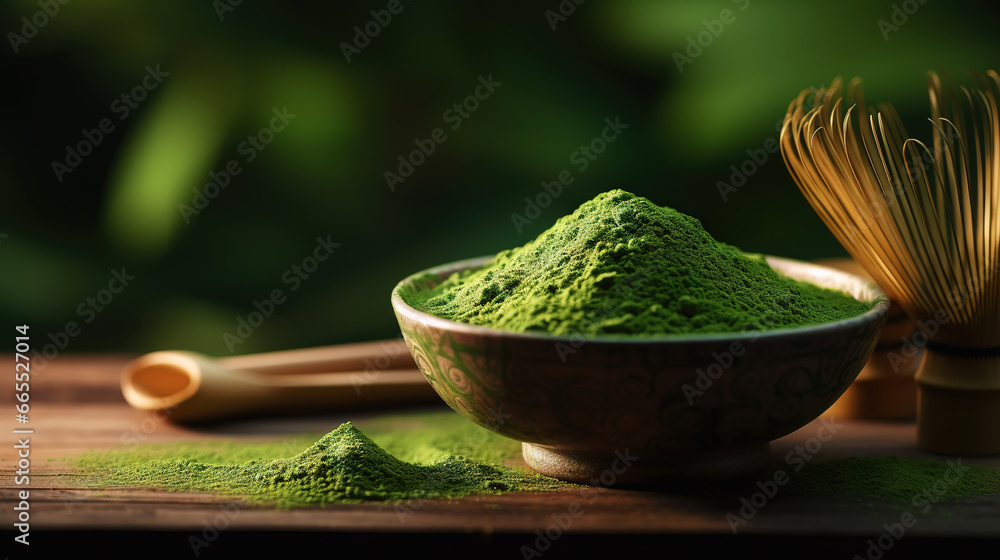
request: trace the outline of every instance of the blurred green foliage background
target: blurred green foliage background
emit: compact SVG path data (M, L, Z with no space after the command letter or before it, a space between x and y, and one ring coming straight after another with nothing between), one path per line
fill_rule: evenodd
M11 0L0 5L4 117L0 154L0 325L31 324L35 346L65 342L65 351L146 351L177 347L221 355L398 336L388 294L398 280L419 269L521 245L599 192L620 187L697 217L714 237L747 250L805 259L845 254L800 195L778 154L762 152L791 100L804 89L828 84L837 75L864 77L868 100L890 100L911 123L916 137L928 133L926 71L947 71L959 78L997 65L999 19L989 3L900 0L818 2L745 0L679 1L628 0L467 2L441 1L303 2L59 0ZM565 169L575 180L520 233L511 218ZM393 192L385 176L438 127L448 136ZM287 296L241 345L226 344L222 338L277 288ZM313 253L317 236L341 244L294 292L284 274ZM608 117L629 127L581 172L572 154L600 135ZM264 129L282 109L296 116L250 162L244 142ZM223 173L232 159L241 169L198 213L184 212L215 174ZM453 128L445 112L467 99L488 76L500 84ZM768 157L724 202L717 188L754 153ZM121 267L136 278L119 294L101 293ZM66 151L96 138L102 123L109 128L77 162ZM70 320L80 329L64 337Z

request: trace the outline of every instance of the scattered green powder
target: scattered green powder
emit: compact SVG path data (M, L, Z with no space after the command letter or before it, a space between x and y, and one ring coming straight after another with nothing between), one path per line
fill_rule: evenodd
M702 334L760 330L825 323L863 314L875 304L858 301L846 294L790 279L772 270L763 257L745 254L734 247L714 240L694 218L618 189L598 195L524 246L502 252L480 269L456 274L432 289L399 294L414 308L443 318L515 332L538 331L559 335L631 335Z
M461 428L454 430L430 430L430 438L411 431L386 435L387 446L399 448L402 456L412 458L410 462L392 455L349 422L324 436L300 453L290 456L283 452L296 445L266 444L262 445L209 442L144 446L134 450L86 454L76 462L82 474L98 486L154 487L174 491L201 491L240 496L248 501L271 504L279 508L370 501L398 501L422 498L455 498L475 494L496 494L504 492L554 490L566 484L526 469L503 466L500 461L515 455L519 449L518 443L489 432L462 419L462 426L468 424L480 433ZM453 454L457 449L473 452L478 459ZM495 446L496 439L507 441L511 445Z
M826 496L876 500L902 506L917 506L942 500L964 498L987 494L1000 494L1000 469L966 463L960 460L943 461L931 459L915 459L890 456L886 457L848 458L806 464L799 472L788 472L789 480L780 492L789 496L819 497ZM773 472L760 475L759 480L773 480Z
M475 494L493 494L516 491L549 491L572 486L521 468L505 467L503 463L520 455L520 443L474 425L450 411L395 415L365 422L372 439L348 422L316 441L317 435L302 435L283 442L248 443L203 441L140 445L124 450L87 453L75 461L80 473L94 486L141 486L177 491L202 491L241 496L248 501L285 508L366 501L398 501L423 498L455 498ZM937 501L1000 493L1000 469L951 461L888 456L809 462L799 472L785 469L788 480L779 491L781 498L827 499L844 498L855 501L874 501L907 508L922 508ZM712 485L713 492L740 495L760 489L757 484L735 483ZM761 482L775 480L773 471L768 469L754 478Z

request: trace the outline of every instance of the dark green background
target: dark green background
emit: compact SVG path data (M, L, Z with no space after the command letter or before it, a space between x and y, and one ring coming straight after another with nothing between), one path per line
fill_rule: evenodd
M492 253L524 243L598 192L621 187L697 217L716 238L750 251L807 259L845 254L802 198L776 153L724 203L715 186L771 138L790 101L805 87L828 85L836 75L864 77L868 99L892 101L921 137L927 133L926 71L942 69L960 78L997 64L997 20L988 3L860 1L821 2L588 0L552 29L545 12L560 10L558 0L483 2L401 0L402 9L348 64L340 47L389 2L244 2L220 17L212 1L71 0L14 54L9 35L41 9L37 1L5 1L0 8L3 119L0 143L0 329L27 323L39 348L75 320L81 329L64 351L143 351L181 347L221 355L229 353L222 336L274 289L283 289L288 299L235 351L248 352L397 336L388 294L400 278L431 265ZM177 208L235 157L241 142L268 124L273 108L285 108L297 117L188 225ZM517 233L510 217L564 168L576 178L525 232ZM393 193L383 174L439 126L448 139ZM74 171L58 182L51 165L108 116L116 127ZM605 119L618 116L629 128L582 173L570 161L571 153L601 133ZM281 275L312 252L317 235L340 243L340 248L293 293ZM123 267L137 278L88 324L77 307L108 284L111 270ZM444 111L474 92L479 75L502 83L456 131L442 119ZM112 109L114 100L142 82L148 65L170 73L124 121ZM674 59L727 8L734 19L680 72ZM916 11L886 38L877 21L892 21L894 6Z

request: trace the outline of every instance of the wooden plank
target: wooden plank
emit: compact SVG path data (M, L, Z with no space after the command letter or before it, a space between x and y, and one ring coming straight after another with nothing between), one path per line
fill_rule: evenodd
M71 402L123 402L120 390L119 379L122 368L132 357L128 356L99 354L89 355L74 354L58 356L43 363L36 360L31 362L31 401L36 403L46 401ZM14 354L0 354L0 364L13 364L15 359ZM2 391L4 402L11 398L9 391Z
M581 511L563 531L569 534L733 535L725 514L737 512L741 497L724 488L653 490L610 489L493 496L474 496L459 500L430 500L402 505L382 504L343 505L282 511L245 505L240 500L199 493L176 493L137 488L89 489L73 481L69 464L61 459L92 449L107 449L124 444L202 439L258 441L307 432L323 433L347 420L359 422L379 416L380 411L244 421L203 427L179 426L128 407L117 390L117 374L126 357L61 357L33 379L31 420L32 442L31 514L33 528L68 531L101 529L174 531L195 533L216 522L236 531L278 530L393 533L438 532L488 535L497 533L528 534L547 530L570 512ZM779 499L773 500L738 530L745 535L879 536L884 524L899 520L900 509L832 500ZM940 457L916 449L914 423L887 423L832 420L839 426L834 437L826 442L811 441L828 419L820 419L772 444L772 463L786 466L785 456L799 447L813 450L813 461L852 456ZM1000 495L957 501L921 516L908 535L1000 538ZM5 505L15 503L20 488L13 484L17 456L11 445L0 446L0 497ZM1000 467L1000 458L963 458L968 463ZM8 528L14 519L12 507L4 507L1 517Z

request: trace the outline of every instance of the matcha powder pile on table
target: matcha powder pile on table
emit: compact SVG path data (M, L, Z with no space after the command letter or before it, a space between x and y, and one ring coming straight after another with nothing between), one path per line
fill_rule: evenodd
M455 274L430 290L399 293L414 308L443 318L515 332L539 331L557 335L625 335L704 334L760 330L825 323L859 315L871 308L873 303L860 302L846 294L789 279L773 270L762 257L744 254L734 247L714 240L694 218L618 189L598 195L523 247L502 252L480 269Z
M252 447L241 446L209 454L206 461L184 457L206 454L193 448L185 449L167 448L165 460L144 460L133 452L121 454L94 454L84 457L77 465L101 487L122 486L162 488L173 491L201 491L240 496L248 501L274 505L280 508L368 501L398 501L426 498L457 498L474 494L495 494L512 491L537 491L552 490L566 485L559 481L522 469L493 464L456 455L438 453L432 460L407 462L388 453L348 421L295 456L270 460L262 459L234 462L232 458L252 453ZM426 449L421 450L421 435L409 434L408 450L426 454ZM466 437L466 431L459 436L438 432L444 439Z
M813 498L817 496L836 496L874 499L897 504L925 509L939 500L973 497L979 495L1000 493L1000 469L985 466L965 464L960 458L943 461L932 459L915 459L890 456L883 457L846 458L812 464L790 476L790 482L783 492Z

